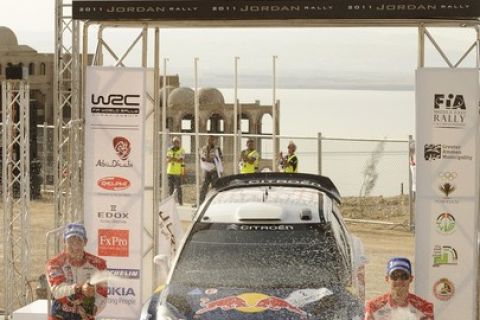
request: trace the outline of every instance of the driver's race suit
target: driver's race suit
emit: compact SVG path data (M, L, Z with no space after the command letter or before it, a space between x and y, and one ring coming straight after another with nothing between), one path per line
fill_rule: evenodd
M80 290L76 291L73 285L74 283L81 285L90 280L93 274L99 271L106 270L106 261L89 253L85 252L83 260L78 264L73 264L70 260L65 252L49 260L46 269L46 273L53 299L49 320L55 320L59 319L68 320L94 320L96 315L106 306L108 289L106 281L96 284L96 288L95 297L85 297Z

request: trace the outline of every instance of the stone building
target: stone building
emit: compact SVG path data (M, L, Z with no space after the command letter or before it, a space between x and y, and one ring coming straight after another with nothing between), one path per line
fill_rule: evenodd
M0 26L0 81L5 80L6 67L17 65L28 69L28 79L30 83L30 97L34 105L35 114L33 115L38 123L42 123L45 121L49 124L53 124L53 71L54 55L51 53L39 53L32 48L26 45L19 45L15 33L7 27Z
M234 103L226 103L223 95L217 88L203 88L198 91L199 99L199 133L234 134ZM263 135L269 136L264 139L260 138L255 138L257 150L261 156L260 169L271 168L271 151L273 150L271 142L272 114L272 105L261 105L259 101L251 103L239 102L237 107L241 112L241 122L239 116L238 123L242 130L242 134ZM168 95L167 102L167 128L172 132L194 133L194 90L186 87L169 87L167 91ZM219 143L223 151L226 173L233 173L233 166L239 162L233 160L233 136L219 138ZM184 135L183 144L187 154L194 154L196 150L194 136ZM279 102L277 102L277 135L279 131ZM206 137L202 136L200 140L201 145L205 145ZM238 147L242 149L246 148L244 139ZM265 146L269 146L269 156L265 155Z

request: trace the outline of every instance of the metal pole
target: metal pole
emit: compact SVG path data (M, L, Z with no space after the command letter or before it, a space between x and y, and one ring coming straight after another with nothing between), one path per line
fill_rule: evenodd
M199 206L200 196L200 159L199 154L200 150L199 139L199 106L198 83L198 64L199 58L195 56L194 61L194 90L195 94L194 105L195 130L195 146L196 150L195 154L196 180L196 203L197 207Z
M417 67L420 68L424 67L425 59L425 27L422 23L418 28L418 52Z
M408 161L409 175L409 229L410 231L414 231L414 206L415 194L413 190L413 186L415 182L414 179L412 170L415 170L416 163L411 163L414 161L415 157L415 140L414 140L412 135L409 135L409 152L408 150L409 157Z
M480 26L476 24L475 28L476 34L476 65L477 69L480 68ZM477 285L476 296L475 300L478 301L480 289L480 264L477 259ZM478 302L476 305L476 317L478 318L480 311L480 305ZM480 219L477 218L477 230L480 230ZM480 236L477 231L477 243L480 243L480 239L479 238ZM480 246L476 249L480 251ZM477 175L477 179L479 178ZM478 209L478 205L477 203L477 207ZM477 215L478 217L478 213L477 211Z
M166 127L167 119L166 120L167 114L167 75L166 71L168 58L163 58L163 75L162 98L162 150L161 155L162 153L161 165L162 171L161 175L162 179L162 188L161 190L162 200L166 198L167 194L166 181L167 180L166 165L167 139Z
M48 132L47 123L46 120L43 124L43 161L42 165L43 181L43 191L45 194L46 190L46 178L47 174L46 170L47 160L47 143L48 141L47 136Z
M234 59L235 71L235 79L234 96L233 129L233 134L236 135L238 131L238 97L237 92L238 94L238 63L239 57L235 57ZM238 141L236 136L234 136L233 143L233 173L236 174L238 173L238 167L236 164L238 157Z
M278 154L277 141L277 119L276 96L276 61L277 57L275 54L272 58L273 69L272 94L272 116L273 120L272 129L272 170L274 173L276 170L276 158Z
M154 129L153 142L154 146L153 159L153 176L154 174L153 182L153 213L152 217L153 233L152 237L153 239L153 256L155 256L158 251L158 242L157 213L159 212L160 180L159 167L160 155L156 151L160 149L159 129L160 125L159 98L160 83L159 78L160 70L159 63L160 47L159 28L157 27L154 32L154 106ZM153 268L153 279L158 280L158 268ZM156 285L156 281L152 281L151 285L151 289L154 290ZM162 189L165 187L162 183Z
M317 146L318 152L318 174L321 175L322 173L322 134L320 131L318 134Z

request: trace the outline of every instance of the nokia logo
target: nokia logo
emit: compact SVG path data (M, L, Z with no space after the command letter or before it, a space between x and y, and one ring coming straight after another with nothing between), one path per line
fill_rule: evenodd
M133 288L117 287L108 287L108 295L111 296L136 296L135 292L134 292Z
M448 95L442 94L435 94L434 97L434 109L460 109L465 110L466 106L465 101L463 95L449 94Z
M94 105L99 105L99 104L103 105L126 106L140 106L140 102L138 100L140 97L140 95L132 95L112 94L105 96L100 95L96 97L93 93L91 96L91 103Z

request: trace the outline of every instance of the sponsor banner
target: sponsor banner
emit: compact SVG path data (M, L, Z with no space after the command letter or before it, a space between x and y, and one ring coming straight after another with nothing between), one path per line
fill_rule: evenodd
M435 319L445 320L457 318L461 315L462 320L476 320L476 292L478 257L477 235L478 231L478 198L479 194L478 177L478 132L479 120L478 109L480 97L479 78L478 69L454 69L431 68L417 70L416 83L417 182L416 209L416 292L435 304Z
M99 317L121 319L136 318L140 312L142 303L142 292L141 275L143 271L142 260L143 256L142 241L143 226L144 144L144 121L146 94L145 86L145 70L137 68L120 68L88 67L86 74L85 101L85 132L84 219L89 235L87 250L105 259L109 270L115 277L108 282L108 305Z
M118 1L104 0L73 0L73 19L121 20L195 20L263 20L304 19L473 19L480 17L480 3L476 0L413 0L409 1L401 0L320 0L239 0L235 1L223 0L149 0Z

